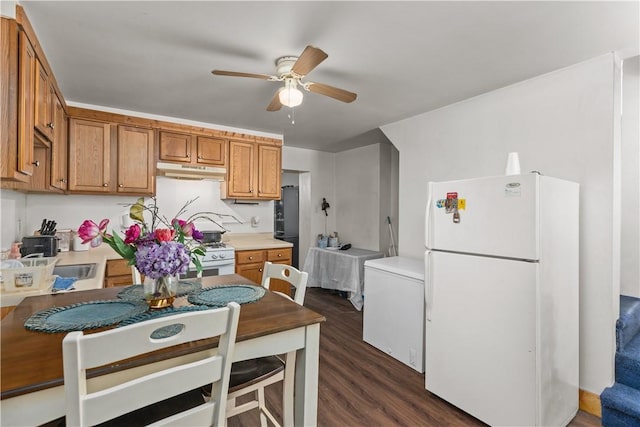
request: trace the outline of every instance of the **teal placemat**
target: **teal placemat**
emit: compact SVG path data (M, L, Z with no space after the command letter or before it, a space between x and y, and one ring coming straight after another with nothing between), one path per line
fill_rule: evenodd
M147 304L143 301L123 300L107 300L105 301L94 301L74 304L67 306L50 308L36 313L27 319L24 325L26 329L34 331L54 333L84 330L112 325L137 314L145 312L148 308Z
M144 288L142 284L136 284L125 288L117 294L118 298L130 300L144 300ZM179 281L177 291L177 297L181 297L186 295L194 291L202 288L202 284L198 282L183 281Z
M121 327L144 321L173 315L185 312L206 310L211 308L206 306L184 306L175 308L171 307L166 309L149 311L139 314L133 316L120 322L117 327ZM156 330L151 334L151 338L158 339L170 337L178 333L182 330L182 325L178 324L163 327Z
M193 292L188 295L188 301L193 304L200 305L205 305L211 307L224 307L230 302L236 302L239 304L252 303L262 298L266 292L265 288L259 286L245 285L240 284L236 285L223 285L204 288Z

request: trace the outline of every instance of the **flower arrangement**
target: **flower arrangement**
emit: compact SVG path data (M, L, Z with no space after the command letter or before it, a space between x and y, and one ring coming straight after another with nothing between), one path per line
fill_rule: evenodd
M188 271L190 262L194 264L198 272L202 271L200 257L204 255L204 247L202 243L203 235L194 225L195 219L205 219L217 223L205 214L214 214L213 212L197 213L184 220L178 217L186 213L186 209L195 199L188 201L170 221L159 214L155 196L149 206L145 205L144 198L139 198L135 204L131 205L129 215L134 222L125 232L124 240L117 234L107 234L108 219L104 219L98 224L91 220L85 220L79 228L78 233L84 244L90 242L92 247L97 247L104 241L110 246L123 258L128 260L130 265L135 265L140 273L153 279L184 274ZM150 213L151 219L149 224L145 221L144 212Z

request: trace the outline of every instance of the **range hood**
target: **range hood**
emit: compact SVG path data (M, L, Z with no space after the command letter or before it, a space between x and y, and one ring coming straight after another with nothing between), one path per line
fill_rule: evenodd
M164 162L157 162L156 173L159 176L164 176L172 178L197 180L206 179L210 179L220 181L224 181L226 176L226 168L218 167L180 164Z

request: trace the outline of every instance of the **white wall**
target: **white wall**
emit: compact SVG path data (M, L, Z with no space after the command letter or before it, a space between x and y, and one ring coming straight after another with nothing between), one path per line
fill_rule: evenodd
M26 209L26 195L12 190L8 190L0 189L0 249L3 251L9 250L13 241L21 241L25 227Z
M613 381L614 322L617 317L619 265L615 250L619 245L619 230L614 230L620 214L618 209L620 196L616 175L619 170L619 148L614 137L614 112L616 72L616 62L613 55L608 55L492 92L425 114L385 126L381 129L399 150L400 164L399 187L399 203L401 255L419 257L423 255L424 215L427 182L497 175L503 175L507 152L519 152L522 172L537 170L547 175L578 182L581 186L580 241L580 388L598 394Z
M341 242L349 242L355 247L372 250L379 251L380 238L380 143L340 152L336 154L336 196L332 208L336 213L336 229L327 230L330 232L337 231Z
M325 228L329 231L336 229L336 216L334 207L328 209L328 216L320 209L323 196L331 204L336 198L335 161L335 154L331 153L286 146L286 140L282 152L282 169L301 172L299 176L300 193L300 234L299 238L300 266L304 265L304 260L309 247L316 245L316 236L325 232Z
M621 294L640 297L640 156L640 55L623 61L623 100L621 130L621 173L622 194L621 241Z

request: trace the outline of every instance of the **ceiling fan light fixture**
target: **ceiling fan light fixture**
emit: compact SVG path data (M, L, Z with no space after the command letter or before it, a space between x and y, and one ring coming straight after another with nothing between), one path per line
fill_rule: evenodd
M278 96L281 104L288 107L292 108L298 106L302 103L303 98L303 94L297 87L297 83L292 79L286 79L285 82L285 86L279 90Z

